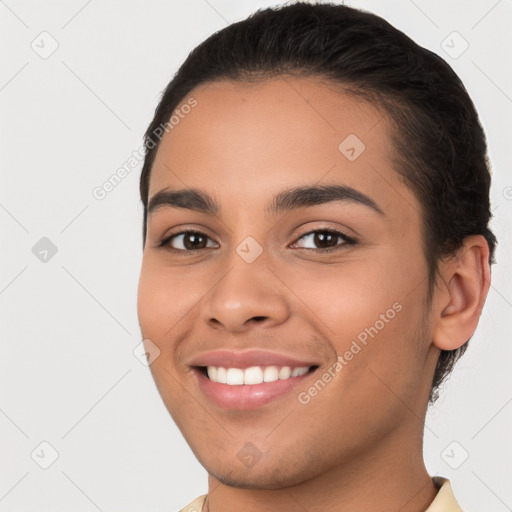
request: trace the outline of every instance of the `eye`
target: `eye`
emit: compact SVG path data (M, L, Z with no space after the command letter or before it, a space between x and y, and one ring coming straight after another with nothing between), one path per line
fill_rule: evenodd
M188 230L177 233L171 235L162 240L159 244L160 247L165 247L178 252L189 252L212 247L213 245L208 245L208 241L212 241L205 233L194 230ZM217 247L214 244L213 247Z
M331 229L319 229L304 234L297 240L305 240L311 244L319 245L319 248L311 247L299 246L299 248L304 248L313 250L319 252L329 252L341 249L343 246L350 245L356 245L357 241L351 237L340 231ZM299 244L296 241L294 245ZM339 242L340 238L343 242Z
M347 245L356 245L357 241L351 237L340 231L331 229L318 229L304 234L292 245L322 253L338 250ZM168 236L159 243L159 247L164 247L177 253L183 253L192 252L208 248L217 247L210 237L201 231L193 230L187 230ZM308 247L304 245L299 245L299 240L303 240L310 244L314 244L320 247Z

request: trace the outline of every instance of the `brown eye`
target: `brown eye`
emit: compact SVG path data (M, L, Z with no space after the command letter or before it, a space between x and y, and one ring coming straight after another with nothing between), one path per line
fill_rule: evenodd
M200 249L206 247L206 243L207 237L193 233L183 234L183 245L186 249L191 250Z
M315 232L313 240L315 244L320 246L320 248L328 248L333 247L337 245L339 236L331 232Z
M298 241L294 244L301 248L311 249L317 251L326 252L330 252L330 250L336 250L346 245L355 245L357 242L352 238L340 231L334 230L321 229L309 232L301 236L298 240L307 240L307 242L318 247L306 247L303 245L298 245Z
M208 245L209 237L204 233L197 231L184 231L173 235L166 238L161 242L160 246L165 246L176 251L186 252L204 249L208 247L212 247L212 245Z

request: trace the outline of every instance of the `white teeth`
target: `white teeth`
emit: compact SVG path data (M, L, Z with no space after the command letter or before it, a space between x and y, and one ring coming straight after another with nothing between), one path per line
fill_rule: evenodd
M263 371L260 366L255 366L246 369L244 373L244 384L250 384L248 385L259 384L264 381L264 376Z
M218 367L217 369L216 382L226 384L227 382L227 373L226 369L222 367Z
M279 379L279 371L277 367L273 366L268 366L270 367L266 367L263 373L263 376L264 382L271 382L275 381Z
M292 368L288 366L279 367L275 366L269 366L265 367L257 366L250 367L245 369L207 366L207 374L210 380L217 383L221 383L231 385L251 385L260 384L264 382L273 382L279 380L285 380L290 378L304 375L309 371L309 367L302 367Z
M288 379L291 375L291 368L289 367L282 367L279 372L279 379L282 380Z
M299 368L294 368L291 372L291 377L301 376L308 372L308 368L306 367L297 367Z
M213 366L209 366L208 368L207 366L207 373L210 380L217 381L217 378L218 368Z
M244 372L242 369L234 368L231 368L227 369L227 374L226 383L230 385L240 385L244 383Z

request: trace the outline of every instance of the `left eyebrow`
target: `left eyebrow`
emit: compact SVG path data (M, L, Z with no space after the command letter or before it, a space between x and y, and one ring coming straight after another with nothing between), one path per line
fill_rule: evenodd
M359 203L372 209L381 215L386 216L382 210L372 198L351 187L343 185L325 185L321 186L312 186L296 187L279 192L271 201L265 210L266 213L275 216L282 212L303 207L310 207L336 201ZM192 210L217 216L221 209L215 199L205 192L197 189L189 189L173 190L163 189L155 194L150 200L148 206L148 214L164 206Z
M325 185L321 186L314 186L298 187L282 191L276 195L266 210L267 214L276 215L280 212L302 207L306 207L319 205L335 201L345 201L357 203L364 205L372 209L381 215L386 216L382 210L373 199L359 191L351 187L342 185Z

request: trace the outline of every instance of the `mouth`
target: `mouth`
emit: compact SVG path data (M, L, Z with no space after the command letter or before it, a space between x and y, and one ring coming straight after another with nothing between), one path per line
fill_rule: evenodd
M254 410L272 402L287 400L297 401L297 397L293 390L306 379L315 373L320 366L316 365L304 366L252 366L244 368L208 365L210 366L192 366L200 390L211 403L222 409L235 410Z
M215 366L210 365L195 367L202 375L214 383L231 385L232 386L251 386L278 381L287 380L302 376L314 371L319 367L317 365L292 367L290 366L253 366L246 368Z

